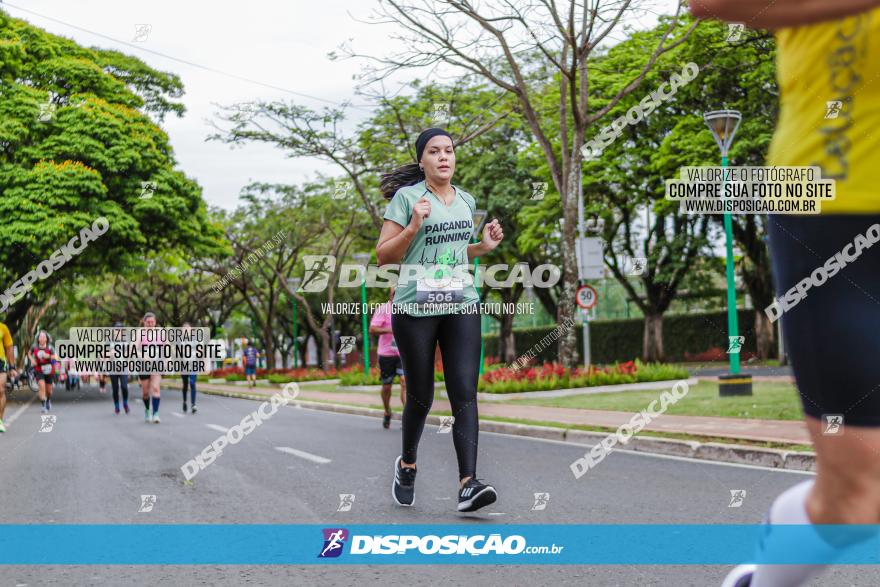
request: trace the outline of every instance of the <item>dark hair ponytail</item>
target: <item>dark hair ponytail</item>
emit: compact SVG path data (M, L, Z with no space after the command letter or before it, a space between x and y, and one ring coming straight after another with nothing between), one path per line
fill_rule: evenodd
M399 189L403 187L413 185L425 179L425 175L418 163L412 163L401 166L390 172L382 174L380 181L380 190L383 196L387 200L391 200Z

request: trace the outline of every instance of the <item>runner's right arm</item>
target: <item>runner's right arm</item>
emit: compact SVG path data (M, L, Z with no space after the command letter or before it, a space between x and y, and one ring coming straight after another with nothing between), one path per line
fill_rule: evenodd
M690 9L693 16L701 18L714 18L731 22L740 22L751 28L783 28L803 25L842 18L870 10L880 5L880 0L836 0L832 2L825 0L690 0Z
M429 200L423 197L414 204L409 224L405 227L393 221L385 219L376 249L378 265L395 264L400 262L421 227L423 220L429 216L431 208Z

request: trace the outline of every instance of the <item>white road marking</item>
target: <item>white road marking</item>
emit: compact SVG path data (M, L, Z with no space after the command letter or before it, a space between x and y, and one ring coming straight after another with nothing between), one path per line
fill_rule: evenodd
M5 421L5 425L11 425L30 405L39 396L33 395L30 399L22 405L10 416Z
M178 412L174 411L172 411L171 414L176 417L180 418L184 418L184 415Z
M758 470L799 475L815 476L814 472L746 464L707 460L678 456L614 448L614 452L643 457L688 462L696 464ZM481 431L481 435L501 436L525 442L541 442L565 446L576 449L584 447L591 447L591 444L587 444L525 436L498 432ZM336 417L350 417L374 420L377 417L358 414L349 414L341 412L336 412L303 406L315 414L325 415L329 419Z
M330 463L332 459L330 459L292 448L288 447L276 447L274 448L280 452L297 456L316 463L323 464Z
M211 429L219 432L224 433L228 432L228 428L213 424L205 424L205 426Z

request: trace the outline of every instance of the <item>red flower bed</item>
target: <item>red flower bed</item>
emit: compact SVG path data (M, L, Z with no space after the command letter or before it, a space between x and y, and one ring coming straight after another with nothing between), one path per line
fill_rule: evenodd
M569 371L561 363L545 363L540 366L531 366L524 369L500 368L485 372L481 379L486 383L492 383L504 381L532 381L552 378L579 377L588 377L602 373L607 374L636 375L637 366L633 360L627 362L605 367L599 367L592 365L587 369L579 367Z

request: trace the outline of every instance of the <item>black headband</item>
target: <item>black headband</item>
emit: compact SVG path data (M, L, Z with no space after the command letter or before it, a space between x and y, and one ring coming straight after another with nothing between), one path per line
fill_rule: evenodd
M416 140L415 147L416 145L417 162L420 162L425 148L428 142L433 138L437 136L446 136L452 139L451 135L445 130L438 128L430 128L423 131Z

